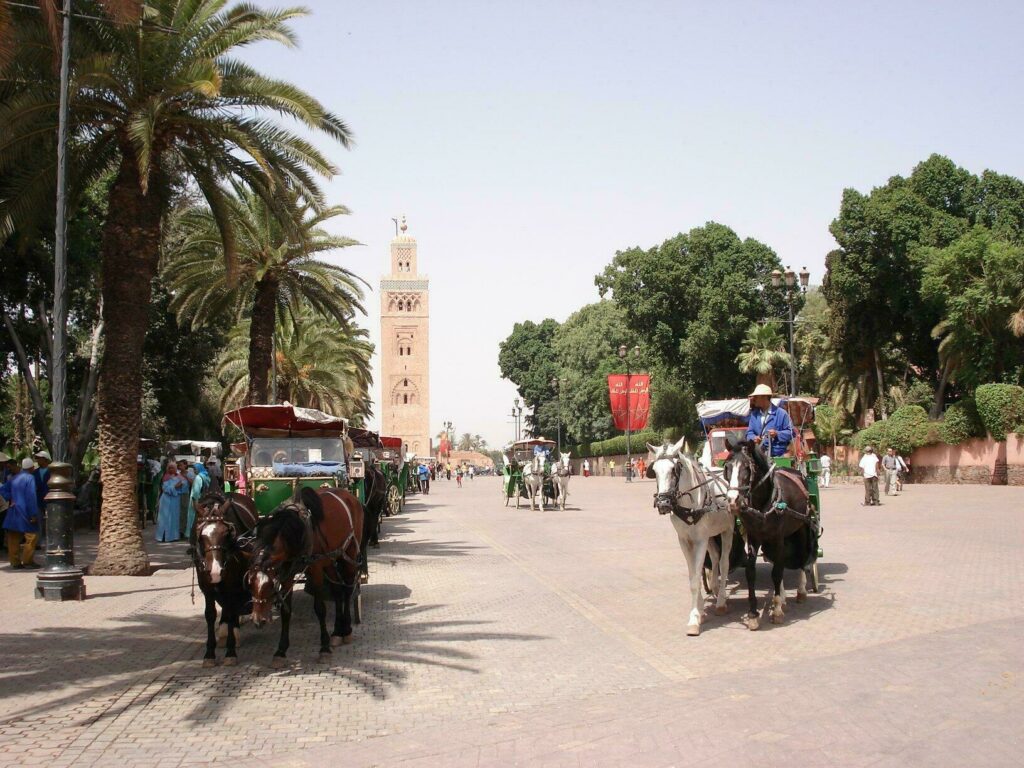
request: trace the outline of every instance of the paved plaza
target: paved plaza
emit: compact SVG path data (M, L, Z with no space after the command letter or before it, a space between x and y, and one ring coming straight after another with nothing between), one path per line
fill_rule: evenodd
M823 591L800 605L790 600L786 624L749 632L739 620L746 603L733 574L729 616L709 616L700 638L686 638L685 566L670 522L651 509L652 481L573 477L567 512L504 508L495 477L464 482L438 482L427 497L411 497L405 515L387 520L382 547L374 552L355 644L335 649L331 663L318 663L315 621L309 596L297 595L289 668L273 671L269 664L279 629L244 626L239 667L202 669L201 596L193 606L183 544L150 545L161 568L148 578L89 578L85 603L51 604L31 599L33 574L1 569L0 765L101 766L281 765L550 766L746 764L807 766L1020 765L1024 702L1022 692L1024 488L916 485L876 509L859 507L860 487L844 486L824 491Z

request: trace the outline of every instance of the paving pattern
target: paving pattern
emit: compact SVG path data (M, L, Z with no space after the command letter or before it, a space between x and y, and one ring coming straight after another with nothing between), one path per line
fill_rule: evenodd
M965 486L912 486L879 508L862 508L857 486L825 490L823 591L802 604L790 601L785 624L750 633L739 620L746 603L734 576L728 617L708 616L700 638L685 637L688 602L685 568L671 524L650 508L653 483L576 477L567 512L504 508L495 478L436 484L428 497L412 497L404 515L385 521L386 538L373 556L356 643L336 649L330 663L317 663L317 631L309 597L297 594L288 668L270 669L277 624L259 631L244 625L239 666L202 669L202 605L192 605L182 544L150 545L164 567L148 578L88 578L89 599L82 604L53 604L31 599L33 575L0 567L1 643L6 663L0 674L0 765L94 766L319 765L695 765L713 758L721 764L798 762L801 766L1020 765L1024 614L1019 594L1024 583L1024 489ZM763 592L768 570L758 568Z

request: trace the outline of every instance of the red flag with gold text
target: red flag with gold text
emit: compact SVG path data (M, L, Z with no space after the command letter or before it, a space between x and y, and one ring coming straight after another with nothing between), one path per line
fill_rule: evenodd
M646 427L650 408L650 374L644 374L609 374L608 378L610 405L615 428L621 430L640 431Z

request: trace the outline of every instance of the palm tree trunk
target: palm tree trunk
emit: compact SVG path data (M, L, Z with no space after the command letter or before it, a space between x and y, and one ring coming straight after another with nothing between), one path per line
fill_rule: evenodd
M943 365L939 383L938 384L929 416L933 419L938 419L942 414L942 407L944 400L945 391L947 387L952 366L951 362L948 358Z
M157 273L161 224L165 203L158 180L152 178L149 194L142 194L133 165L126 160L109 194L109 210L101 247L102 271L103 323L107 330L101 365L97 396L103 496L97 557L89 572L100 575L141 575L148 572L149 565L140 530L136 495L137 463L141 425L143 346L147 329L152 280Z
M256 284L250 327L249 366L249 388L247 398L248 404L264 404L269 402L269 390L268 377L272 364L272 343L275 326L278 285L276 280L265 277Z
M883 377L883 373L879 353L877 347L873 350L874 360L877 380L879 409L881 413L881 420L887 419L887 413L885 401L885 397Z

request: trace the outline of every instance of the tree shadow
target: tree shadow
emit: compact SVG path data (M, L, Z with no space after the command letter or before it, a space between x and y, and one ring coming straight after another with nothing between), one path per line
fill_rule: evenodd
M208 722L239 697L257 697L269 677L288 677L314 689L328 675L351 693L385 700L405 684L414 668L429 665L477 675L480 669L472 643L524 642L548 639L545 635L511 632L495 628L490 621L440 619L447 605L412 603L410 590L402 584L374 583L362 586L363 623L355 627L355 643L334 648L330 661L319 663L319 631L310 596L295 590L288 665L283 669L271 669L271 661L279 639L280 623L276 620L261 630L243 624L238 666L207 669L201 666L205 648L205 626L198 603L195 616L181 617L140 612L117 620L117 625L104 628L45 627L28 633L0 633L8 667L1 679L3 689L20 695L51 694L46 702L19 707L17 713L0 719L0 725L41 717L52 711L69 709L88 700L116 697L164 678L143 695L131 695L96 715L68 724L73 727L84 727L169 697L189 709L184 718L194 722ZM54 649L63 661L60 665L51 664ZM43 659L38 652L42 646L52 652ZM333 605L328 606L328 621L333 623ZM223 661L224 651L218 648L218 659Z

